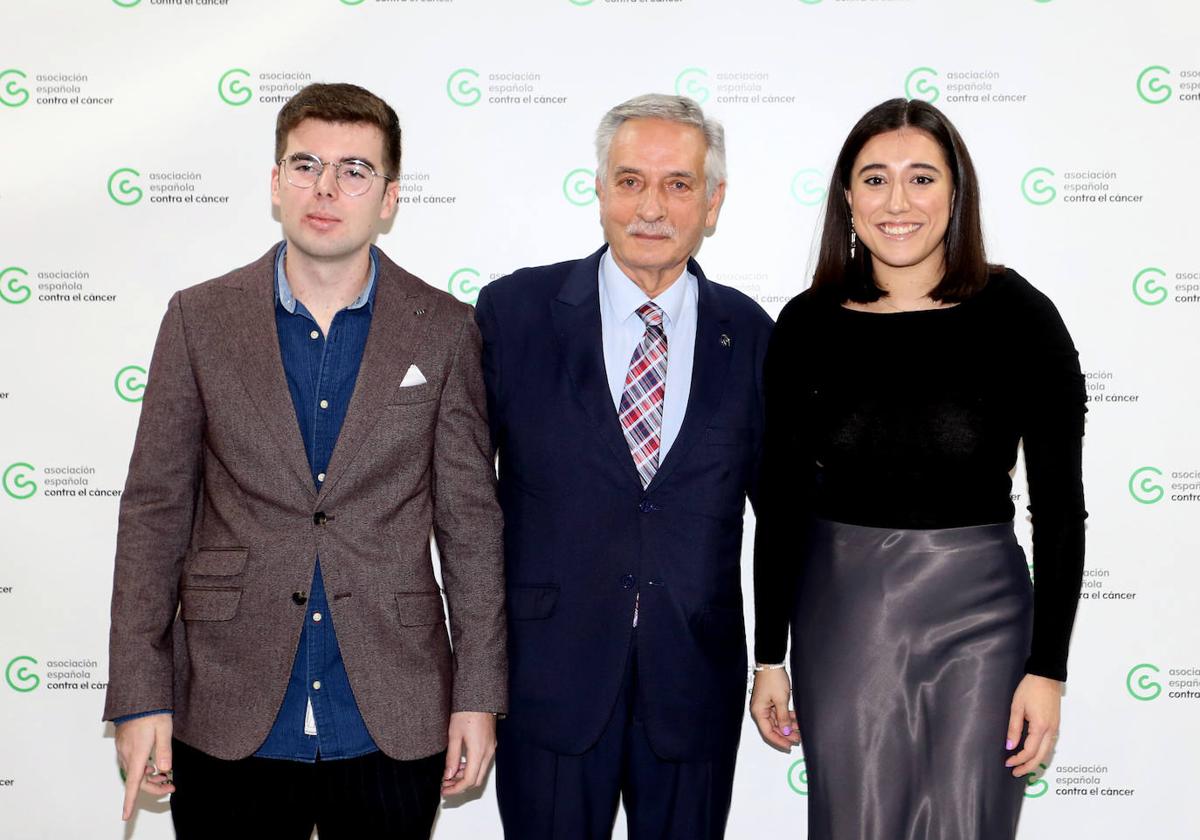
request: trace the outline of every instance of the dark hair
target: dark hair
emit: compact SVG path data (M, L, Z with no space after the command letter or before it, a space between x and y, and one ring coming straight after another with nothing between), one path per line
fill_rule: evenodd
M990 274L1001 269L986 262L979 205L979 185L971 159L961 136L943 113L925 101L897 98L883 102L867 112L851 130L840 152L828 191L818 262L813 279L813 288L837 297L840 301L871 302L883 297L883 291L876 285L870 254L860 243L853 258L850 254L851 215L845 193L850 187L853 165L861 149L875 136L906 127L924 131L939 145L953 178L954 197L944 241L944 275L929 295L934 301L957 302L966 300L983 289Z
M381 130L384 140L384 174L394 178L398 176L401 158L401 129L396 112L382 99L361 87L345 83L316 83L307 85L292 96L278 113L275 134L275 161L280 160L284 155L288 134L304 120L311 119L334 123L364 123L374 125Z

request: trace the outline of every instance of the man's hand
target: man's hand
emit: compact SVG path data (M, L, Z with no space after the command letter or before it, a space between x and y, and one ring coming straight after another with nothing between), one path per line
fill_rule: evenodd
M456 712L451 715L449 726L449 741L441 793L445 796L457 794L482 784L496 750L495 715L484 712Z
M173 727L173 717L168 714L156 714L130 720L116 726L116 747L120 766L125 782L125 791L122 819L127 821L131 818L139 789L156 797L175 792L175 788L168 774L172 768L171 742Z

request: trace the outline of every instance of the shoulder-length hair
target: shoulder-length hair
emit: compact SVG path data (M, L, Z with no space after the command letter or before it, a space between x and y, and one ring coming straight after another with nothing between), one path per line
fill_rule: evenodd
M924 101L897 98L883 102L867 112L851 130L840 151L828 190L818 262L813 279L813 289L836 298L840 301L873 302L885 294L876 284L870 254L860 241L853 258L850 254L851 213L845 194L850 187L854 162L862 148L874 136L903 128L911 128L925 132L939 145L953 178L954 194L949 221L944 238L944 275L929 295L934 301L961 302L981 291L987 283L988 275L1000 268L986 262L979 204L979 184L969 153L959 133L942 112Z

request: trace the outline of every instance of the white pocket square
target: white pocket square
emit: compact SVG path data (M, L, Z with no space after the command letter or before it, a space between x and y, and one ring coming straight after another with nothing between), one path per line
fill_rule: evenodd
M400 383L400 387L407 387L425 384L427 381L425 377L415 364L409 367Z

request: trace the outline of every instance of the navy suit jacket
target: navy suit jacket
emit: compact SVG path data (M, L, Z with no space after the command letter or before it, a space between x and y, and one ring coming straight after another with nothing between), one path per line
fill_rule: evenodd
M647 734L656 753L666 760L701 761L737 744L745 702L747 669L740 563L745 499L755 502L763 424L762 364L773 322L757 304L738 291L708 281L694 260L688 266L698 281L698 318L691 389L683 426L649 486L643 490L613 405L603 358L598 277L603 248L585 259L517 271L486 286L478 297L477 318L484 341L484 372L493 444L499 454L499 496L504 515L510 674L509 726L546 749L565 754L582 754L598 740L614 708L630 651L635 595L641 593L637 632L637 680Z

